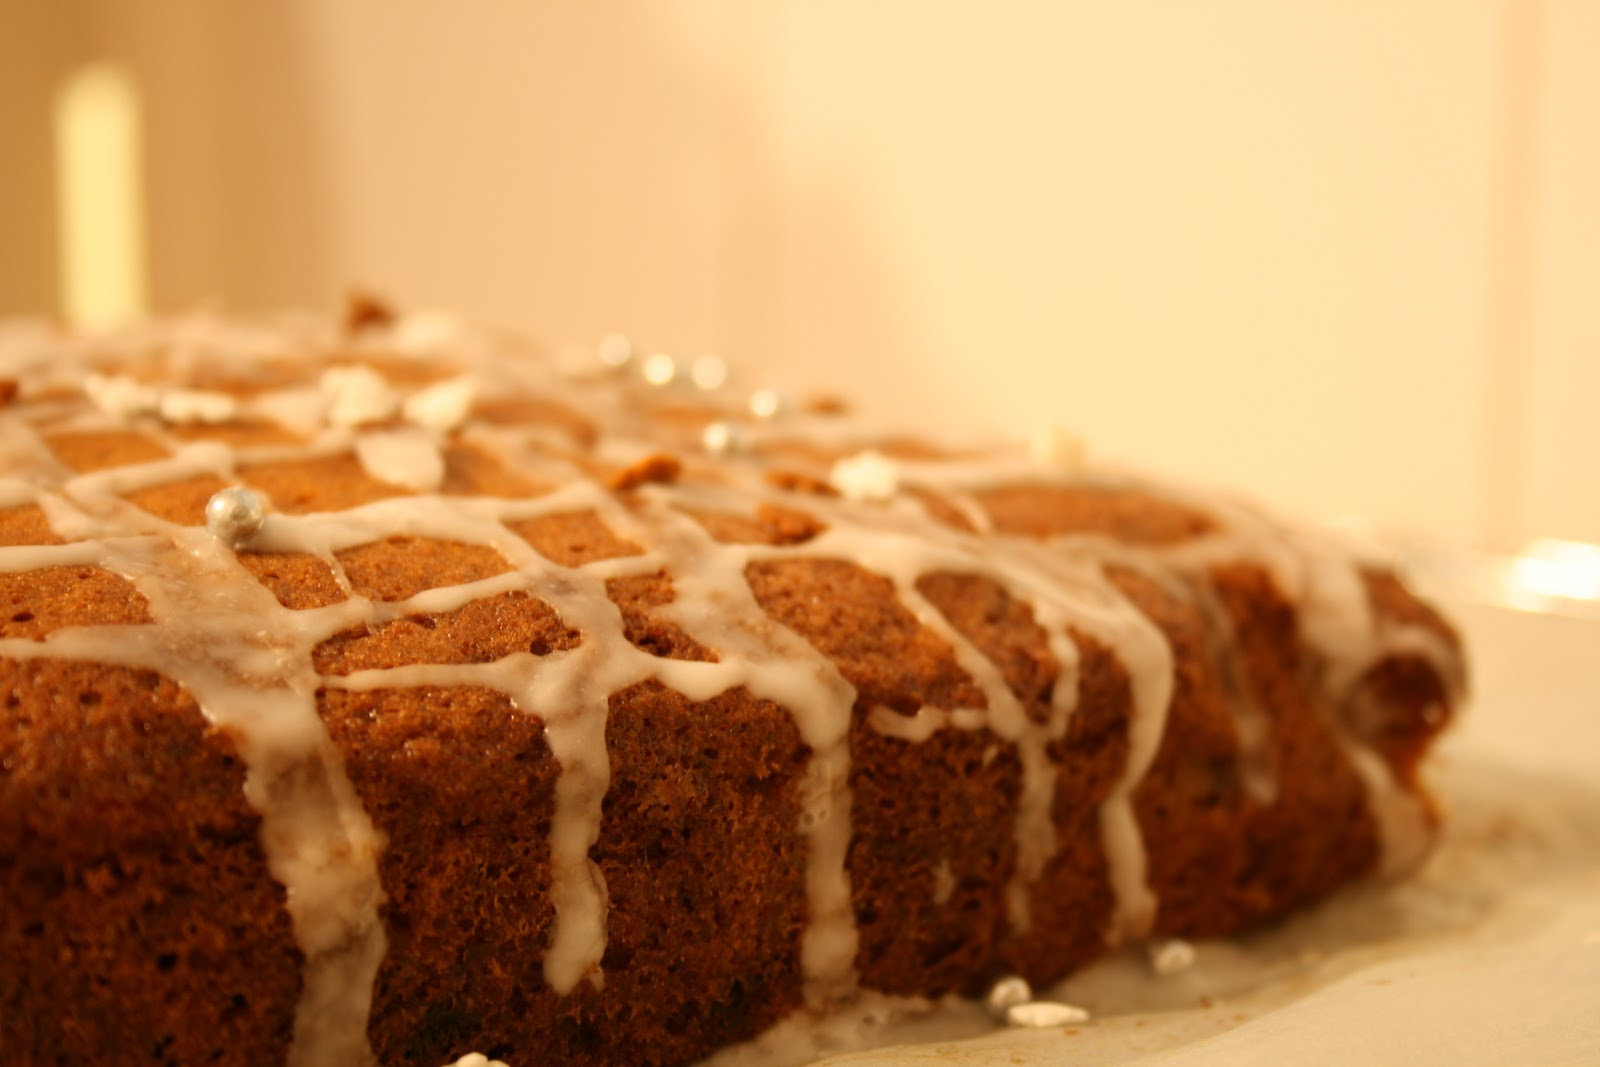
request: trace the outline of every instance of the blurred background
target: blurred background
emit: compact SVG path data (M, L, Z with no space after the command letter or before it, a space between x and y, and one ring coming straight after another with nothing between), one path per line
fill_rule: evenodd
M1539 536L1600 543L1600 4L1590 0L1130 0L1100 3L944 0L593 0L583 3L276 0L273 4L0 1L0 315L57 315L93 323L148 311L334 308L349 285L519 328L550 345L589 344L618 329L650 349L726 355L747 383L840 389L888 421L1021 436L1048 420L1073 428L1097 455L1235 489L1287 511L1429 538L1508 546Z

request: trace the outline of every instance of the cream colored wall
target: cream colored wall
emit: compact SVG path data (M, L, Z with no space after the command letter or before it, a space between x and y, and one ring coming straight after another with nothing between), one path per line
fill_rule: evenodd
M1519 472L1508 510L1527 524L1600 542L1600 4L1578 0L1550 4L1541 32L1529 210L1526 346L1519 367L1525 392L1525 441L1515 458Z
M59 298L54 223L55 195L52 179L51 95L79 53L77 20L44 4L0 2L0 316L53 314Z
M1330 3L1290 2L973 3L951 0L526 4L486 0L449 9L421 0L222 6L199 0L132 6L105 1L63 7L90 26L77 50L127 62L147 87L154 294L164 309L213 297L241 308L329 302L347 280L531 329L555 344L625 328L650 346L726 352L761 377L843 386L888 418L1021 434L1044 418L1078 427L1096 452L1247 491L1309 515L1353 514L1446 536L1600 538L1600 431L1589 414L1600 385L1600 200L1600 24L1589 0ZM49 298L0 269L0 307ZM5 201L39 198L15 176L0 176ZM35 232L26 263L48 255Z
M909 397L942 414L970 406L997 423L1063 419L1101 450L1211 480L1237 483L1296 508L1383 515L1388 521L1461 527L1482 514L1481 486L1464 468L1484 406L1483 323L1492 168L1493 24L1489 5L1141 4L1121 7L944 5L937 19L917 19L909 3L873 6L873 21L853 31L855 4L794 7L776 28L780 114L794 170L809 167L845 189L855 253L894 265L885 282L897 313L888 349L921 354ZM781 338L801 350L839 351L856 324L827 312L856 298L828 263L840 248L795 218ZM886 393L905 370L897 365L873 374Z

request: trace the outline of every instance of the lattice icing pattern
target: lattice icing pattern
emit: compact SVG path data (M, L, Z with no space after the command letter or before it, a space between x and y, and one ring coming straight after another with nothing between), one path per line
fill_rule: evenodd
M993 927L970 972L923 993L970 985L1003 963L1041 969L1019 944L1062 921L1040 886L1066 853L1061 796L1090 765L1071 750L1092 732L1100 778L1081 833L1102 860L1109 905L1095 935L1101 945L1139 941L1164 928L1143 792L1181 705L1215 689L1233 752L1214 769L1231 811L1268 812L1284 802L1280 693L1230 662L1256 644L1291 641L1310 717L1347 761L1382 849L1375 866L1400 872L1424 853L1436 820L1412 777L1418 747L1461 698L1460 654L1447 628L1378 568L1245 508L1084 465L1082 443L1056 429L1012 450L952 448L879 436L836 409L732 389L725 373L640 375L615 345L579 374L504 338L437 316L395 319L370 311L347 328L315 321L256 329L199 318L92 339L19 329L0 337L1 373L20 383L0 434L0 660L113 665L172 681L236 747L270 875L280 885L303 965L288 1059L303 1064L374 1062L368 1027L398 891L380 873L389 843L366 799L351 738L383 721L384 693L418 691L465 717L522 722L548 751L548 810L534 814L549 915L538 968L556 998L603 997L620 914L597 856L606 850L617 707L693 706L716 737L715 710L790 726L795 761L790 791L803 906L793 963L804 1006L820 1011L876 984L867 962L902 951L856 898L864 812L883 820L893 792L874 783L907 750L938 751L921 774L961 771L1004 792L1001 890ZM933 871L932 907L974 892L970 856ZM1427 729L1400 721L1386 688L1407 685ZM1284 622L1271 634L1243 598L1253 587Z

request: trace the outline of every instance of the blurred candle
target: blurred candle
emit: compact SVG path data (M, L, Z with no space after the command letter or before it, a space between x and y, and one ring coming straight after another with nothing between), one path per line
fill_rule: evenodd
M146 263L141 168L141 126L137 89L125 72L104 63L84 67L66 81L56 101L55 124L62 310L69 321L82 326L105 326L141 316L146 308Z

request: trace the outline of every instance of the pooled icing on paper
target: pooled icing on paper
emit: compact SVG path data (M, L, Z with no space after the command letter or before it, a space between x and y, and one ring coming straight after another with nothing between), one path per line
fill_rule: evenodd
M238 739L270 869L285 888L306 968L291 1063L371 1063L365 1024L384 947L377 859L381 844L314 706L317 689L476 685L495 689L541 723L560 770L550 833L553 929L543 973L556 993L603 982L608 892L589 851L599 838L610 769L605 734L609 695L651 678L699 703L738 687L787 709L811 755L798 784L808 918L799 949L807 1006L823 1010L856 994L856 932L847 862L851 833L849 729L859 696L832 661L761 608L744 575L752 563L792 559L845 559L891 581L900 605L942 643L984 699L981 707L862 710L870 727L915 744L944 730L985 731L1017 752L1021 778L1014 832L1017 862L1005 899L1013 931L1029 929L1029 894L1057 848L1051 810L1058 774L1048 746L1065 738L1080 695L1078 633L1112 650L1131 683L1127 758L1098 815L1115 908L1105 937L1114 944L1144 938L1158 914L1133 799L1160 746L1175 683L1173 653L1162 631L1113 583L1109 570L1166 567L1191 575L1238 560L1261 565L1300 612L1304 639L1326 662L1330 691L1342 692L1397 650L1432 662L1457 685L1450 653L1430 630L1377 619L1357 567L1316 540L1282 530L1243 508L1185 500L1214 521L1209 531L1172 545L1131 548L1088 535L1008 539L999 553L980 489L1083 478L1081 445L1056 432L1036 454L913 460L888 456L850 420L791 412L774 393L717 414L740 436L713 478L641 486L622 499L573 458L585 450L557 425L505 426L471 420L474 399L531 396L582 412L605 432L586 454L625 463L660 449L655 426L618 374L575 380L527 358L504 359L499 341L438 317L410 317L392 329L392 349L416 357L450 354L470 373L413 387L391 382L370 365L308 361L306 379L243 395L144 384L117 369L131 352L167 351L169 375L204 367L199 351L245 371L288 354L347 352L331 329L311 323L275 335L201 320L91 342L26 336L0 351L0 374L25 374L26 389L75 388L80 400L39 401L53 428L113 429L135 424L171 449L168 458L79 475L65 469L44 444L37 425L8 419L0 427L6 506L34 502L66 545L0 548L0 572L94 562L130 579L149 602L155 627L63 627L41 642L0 640L0 656L78 658L152 669L175 680ZM321 557L349 598L322 609L288 610L203 528L178 526L133 506L124 494L206 474L237 485L241 467L344 452L403 494L331 514L270 515L251 547ZM518 590L544 601L582 640L571 649L480 664L419 664L323 677L313 670L311 650L334 633L415 612L447 612L481 598ZM918 590L919 578L940 572L981 575L1030 608L1057 669L1043 722L1032 720L996 665ZM426 590L393 605L354 595L335 553L400 533L494 548L512 569L485 580ZM1329 723L1368 792L1390 870L1412 862L1430 834L1421 806L1347 724ZM718 656L713 663L659 658L631 645L604 582L667 571L675 598L657 612ZM563 568L511 533L510 522L585 509L643 552ZM476 447L555 491L533 498L440 498L447 440ZM746 513L759 504L785 505L816 517L823 532L797 545L719 543L688 511ZM839 498L769 486L752 454L800 433L845 455L830 473ZM273 421L308 440L251 447L184 441L173 425L235 416ZM1256 801L1270 804L1275 787L1261 710L1233 700L1244 785ZM936 520L912 493L937 492L978 534ZM659 365L646 395L677 389ZM358 348L383 348L382 330L366 330ZM703 446L699 428L679 445L687 458Z

